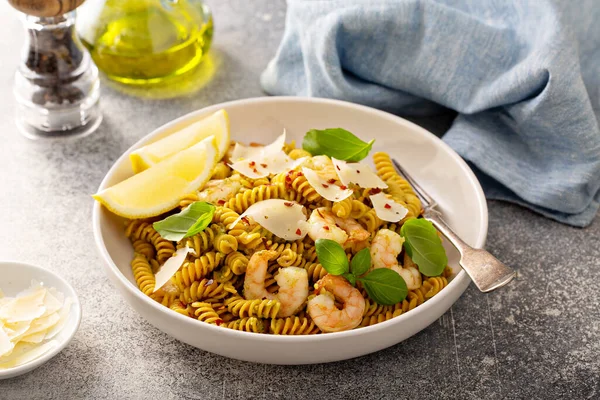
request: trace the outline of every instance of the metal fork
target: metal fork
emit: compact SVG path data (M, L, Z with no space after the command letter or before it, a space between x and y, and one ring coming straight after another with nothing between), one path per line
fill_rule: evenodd
M424 210L423 217L431 222L448 240L460 253L460 259L459 263L469 276L481 292L490 292L507 284L515 277L516 272L504 264L488 252L482 249L477 249L470 246L457 236L451 228L443 220L439 211L435 210L436 202L400 165L396 160L392 160L397 172L404 177L413 188L417 196L421 201Z

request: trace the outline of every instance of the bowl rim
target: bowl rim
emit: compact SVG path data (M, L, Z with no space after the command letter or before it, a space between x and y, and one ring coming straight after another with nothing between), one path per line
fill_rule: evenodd
M345 101L325 98L285 96L273 96L271 97L258 97L236 100L215 104L190 112L162 125L145 135L127 149L113 164L99 185L98 192L105 188L108 181L118 168L129 156L131 152L148 142L161 133L182 122L203 114L208 114L222 108L258 103L298 102L303 103L318 103L326 105L335 105L370 113L377 117L392 120L420 133L434 142L449 155L457 164L470 184L476 189L476 199L479 206L480 216L479 235L472 247L482 248L486 241L488 229L488 213L486 200L480 184L475 175L466 162L448 145L435 135L419 125L400 117L387 112L370 107ZM101 206L100 202L94 202L92 213L93 232L98 251L104 261L104 266L107 271L113 274L126 289L131 294L141 301L153 307L156 312L164 313L185 323L195 323L204 328L212 330L216 333L236 338L270 342L275 341L300 343L318 341L335 340L340 338L366 335L379 330L384 330L395 324L401 324L405 319L413 316L412 311L404 313L396 317L374 325L345 331L316 335L285 335L263 334L227 329L190 318L172 311L144 294L131 282L123 275L110 256L103 240L100 224ZM422 304L418 308L422 314L444 301L450 291L443 291ZM465 271L461 269L444 290L462 285L467 286L471 281Z
M56 273L48 269L35 265L18 261L10 260L0 260L0 266L6 266L10 265L19 267L32 269L40 275L46 274L51 276L60 282L64 287L68 288L71 293L63 293L65 296L72 297L73 301L71 307L75 306L75 313L71 312L70 319L75 317L75 323L65 339L59 343L60 344L39 357L19 366L6 369L0 369L0 379L7 379L21 375L39 367L51 359L63 350L73 339L80 326L82 317L82 307L76 291L70 283Z

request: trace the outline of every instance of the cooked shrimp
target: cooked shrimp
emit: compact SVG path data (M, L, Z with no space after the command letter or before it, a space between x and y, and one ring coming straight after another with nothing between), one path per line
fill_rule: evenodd
M322 207L314 210L308 220L309 226L308 235L315 241L318 239L329 239L348 247L367 240L370 235L357 221L351 218L342 218L335 216L327 207Z
M253 254L247 266L244 282L244 297L249 300L254 299L261 299L278 300L281 304L278 317L287 317L294 314L304 303L308 296L308 275L306 269L295 267L291 267L281 268L275 278L280 289L276 295L268 292L265 287L265 280L269 261L275 259L279 253L274 251L262 250Z
M227 201L238 193L242 187L239 175L235 175L225 179L213 180L208 181L202 190L198 192L198 200L216 204L220 201Z
M308 301L307 312L318 327L324 332L335 332L353 329L361 323L365 308L365 300L361 293L342 277L328 274L315 284L317 296ZM338 310L335 304L335 298L343 302L343 308Z
M406 283L409 290L418 289L422 283L421 274L417 269L411 266L404 268L399 264L397 258L401 251L404 240L399 234L387 229L382 229L377 232L372 242L370 251L372 263L372 269L383 268L392 269L402 276Z
M304 268L294 267L286 267L280 269L278 274L275 277L277 283L279 287L276 297L280 302L281 306L278 315L280 317L287 317L292 315L302 307L308 296L308 273Z

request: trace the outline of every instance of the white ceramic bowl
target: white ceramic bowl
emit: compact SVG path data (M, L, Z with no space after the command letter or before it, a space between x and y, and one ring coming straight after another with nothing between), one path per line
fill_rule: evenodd
M74 336L80 324L81 318L81 306L76 293L70 284L57 275L50 271L43 268L23 263L11 261L0 261L0 288L6 296L14 296L18 293L30 287L33 279L42 283L46 286L55 288L64 295L73 299L68 319L63 328L54 338L59 344L38 358L20 366L7 369L0 369L0 379L5 379L15 377L26 373L42 365L64 349Z
M160 138L198 118L224 108L230 115L232 139L244 142L270 142L286 128L289 138L301 144L304 133L313 128L343 127L365 140L376 139L374 149L386 151L398 160L438 201L446 220L465 241L475 247L483 247L487 232L487 207L481 187L466 163L451 149L434 135L412 123L390 114L370 108L345 102L323 99L288 97L266 97L219 104L191 113L163 126L143 138L118 159L99 186L99 191L111 186L133 174L128 157L131 151ZM222 328L185 317L155 302L137 289L130 266L133 250L123 231L123 221L96 203L93 210L93 227L96 243L104 261L107 274L129 304L155 327L190 345L228 357L261 363L290 364L320 363L346 359L374 352L400 342L422 330L446 312L468 286L470 279L458 266L456 250L447 248L450 264L457 273L447 287L434 297L415 309L391 320L369 327L336 333L307 336L280 336L242 332Z

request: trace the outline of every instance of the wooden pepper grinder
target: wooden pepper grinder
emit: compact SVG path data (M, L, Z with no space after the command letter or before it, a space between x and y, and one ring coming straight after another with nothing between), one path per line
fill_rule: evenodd
M97 69L75 32L75 9L81 5L84 0L9 0L10 4L16 9L24 13L23 22L27 33L24 56L15 76L15 94L18 105L17 110L17 124L23 134L31 138L68 136L89 134L98 127L102 119L99 104L100 89Z

